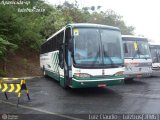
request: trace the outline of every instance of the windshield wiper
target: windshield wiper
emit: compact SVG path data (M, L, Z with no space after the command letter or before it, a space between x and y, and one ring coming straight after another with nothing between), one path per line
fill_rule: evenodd
M100 58L100 46L99 44L99 48L97 53L95 57L95 59L92 63L92 65L95 65L96 62L98 62L98 58Z
M132 60L136 58L136 55L139 55L140 51L139 53L139 50L136 50L134 56L133 54ZM139 56L139 58L140 58L140 57Z
M103 54L102 59L103 57L102 61L103 59L103 65L104 63L105 55L109 60L110 62L112 67L116 66L115 65L113 61L106 51L104 49L104 44L103 46L103 50L102 48Z
M146 58L146 60L150 58L148 57L144 57L145 60Z
M137 50L132 58L132 60L136 58L136 55L139 55L139 59L146 59L146 60L150 58L146 57L141 57L140 54L141 56L140 51Z

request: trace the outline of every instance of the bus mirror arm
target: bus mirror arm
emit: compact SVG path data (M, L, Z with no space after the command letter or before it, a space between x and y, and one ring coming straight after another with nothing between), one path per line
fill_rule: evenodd
M153 57L153 63L157 62L156 61L156 57Z
M71 38L68 43L68 48L72 53L73 49L73 42Z
M63 62L60 62L59 65L62 70L64 65Z
M64 66L63 60L63 56L62 51L60 51L59 56L59 65L62 70Z

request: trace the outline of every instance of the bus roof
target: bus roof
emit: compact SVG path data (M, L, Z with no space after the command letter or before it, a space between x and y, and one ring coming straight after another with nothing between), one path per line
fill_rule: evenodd
M141 38L148 39L146 38L141 36L129 35L122 35L122 37L133 38Z
M68 24L64 27L55 33L47 39L47 41L55 36L64 30L68 27L70 27L74 28L75 26L75 28L82 27L97 28L103 28L115 30L119 31L121 30L117 27L110 26L106 25L97 24L87 23L76 23L72 24Z
M148 39L144 37L132 35L122 35L122 40L128 40L132 41L136 40L141 41L148 41Z
M151 41L153 42L149 42L150 45L155 46L160 46L160 42L155 42Z
M108 29L121 30L117 27L116 27L105 25L98 24L88 23L76 23L74 24L68 24L66 27L70 26L75 27L87 27L100 28L106 28Z

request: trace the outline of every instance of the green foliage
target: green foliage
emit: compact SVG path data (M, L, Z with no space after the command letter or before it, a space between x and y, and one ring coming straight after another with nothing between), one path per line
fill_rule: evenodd
M17 47L18 46L14 44L9 42L8 41L3 39L0 37L0 58L1 60L5 60L5 58L8 52L13 52Z
M89 21L89 22L94 23L108 25L118 27L121 29L122 34L126 34L130 35L134 34L133 31L134 31L134 27L132 26L126 26L126 25L122 19L123 17L117 14L112 10L108 10L104 12L103 11L99 12L101 13L95 12L92 13L90 18Z
M27 5L23 4L24 5L6 5L0 4L0 56L1 58L5 56L7 56L7 52L10 52L18 48L18 50L24 49L24 47L27 47L34 50L38 52L41 44L45 41L44 40L61 28L67 24L70 23L95 23L114 26L119 27L121 30L122 34L133 34L134 28L133 26L127 26L122 19L123 17L117 14L113 11L112 10L108 10L104 12L100 10L101 6L95 6L80 8L76 0L74 4L72 4L66 1L61 5L53 6L46 3L41 0L29 0L31 4ZM26 12L24 13L18 12L18 9L22 9L24 8L38 8L45 9L45 11L43 12ZM15 1L17 0L12 0Z
M5 76L7 74L2 70L0 70L0 76Z

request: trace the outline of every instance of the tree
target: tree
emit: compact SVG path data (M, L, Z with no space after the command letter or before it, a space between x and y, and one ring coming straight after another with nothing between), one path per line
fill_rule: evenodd
M4 67L6 63L7 58L10 53L14 53L14 50L26 51L24 49L26 48L35 52L35 54L39 53L39 49L41 44L50 36L60 29L64 26L71 23L94 23L114 26L119 27L121 30L122 34L134 34L134 27L132 26L127 26L123 20L123 17L114 12L113 10L101 11L101 6L95 6L80 8L76 0L75 3L70 3L66 0L63 4L55 6L51 5L50 5L41 0L27 0L31 2L30 3L29 5L6 5L0 4L0 57L0 61L4 63ZM46 10L43 12L26 12L24 13L18 12L18 8L21 9L26 8L33 9L37 9L41 8ZM16 0L11 0L14 1L18 1ZM23 47L18 47L21 46Z
M9 42L8 41L3 39L0 37L0 58L3 63L3 71L6 71L6 67L7 55L12 52L17 48L17 45L14 44Z
M108 10L104 12L102 10L100 13L96 12L96 11L92 13L89 19L89 22L94 23L108 25L112 26L119 27L123 35L124 34L130 34L128 35L134 34L134 27L132 26L127 26L123 20L122 17L123 19L123 17L117 14L112 10Z

